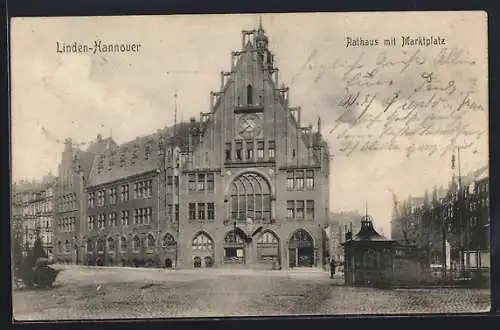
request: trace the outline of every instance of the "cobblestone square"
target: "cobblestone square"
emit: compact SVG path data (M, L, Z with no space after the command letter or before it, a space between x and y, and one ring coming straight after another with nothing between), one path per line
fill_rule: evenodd
M300 315L443 313L463 313L488 311L490 304L490 290L466 289L400 289L388 290L343 286L343 278L330 279L327 273L320 270L278 271L226 270L222 269L178 270L117 268L90 268L73 266L61 271L53 289L31 291L15 290L13 294L14 318L19 321L31 320L108 319L198 317L247 316Z

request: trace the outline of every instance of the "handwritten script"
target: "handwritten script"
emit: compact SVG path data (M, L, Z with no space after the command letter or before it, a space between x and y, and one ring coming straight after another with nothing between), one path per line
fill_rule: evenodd
M322 65L315 72L314 82L318 84L333 84L334 104L327 105L335 110L335 121L328 129L328 133L333 135L336 146L334 153L341 153L348 156L356 152L383 151L404 151L408 157L418 152L443 156L459 146L464 149L473 149L487 137L487 107L484 88L478 86L478 73L477 64L464 49L443 47L444 48L383 51L372 49L370 51L360 50L349 60L336 59L329 65Z

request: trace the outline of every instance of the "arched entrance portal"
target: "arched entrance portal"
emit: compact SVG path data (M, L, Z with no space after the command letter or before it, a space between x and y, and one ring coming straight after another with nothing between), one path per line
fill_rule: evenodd
M302 229L299 229L292 234L289 244L289 265L291 268L296 267L312 267L314 264L314 243L312 238L310 234L306 231Z
M225 235L224 242L224 257L223 262L229 264L245 264L245 244L243 239L240 234L237 230L231 230Z

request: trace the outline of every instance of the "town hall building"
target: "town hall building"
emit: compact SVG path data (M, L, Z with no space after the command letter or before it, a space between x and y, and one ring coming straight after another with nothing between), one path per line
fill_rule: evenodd
M190 122L159 130L154 134L108 148L94 157L85 189L86 198L82 200L87 223L80 225L82 263L96 265L174 267L183 268L216 267L286 268L323 266L328 249L324 228L328 225L329 205L329 148L321 133L321 120L317 121L317 127L302 125L300 108L289 105L289 88L279 82L278 72L268 45L269 41L261 24L257 30L242 30L242 50L231 52L231 66L228 71L220 73L220 90L211 92L209 111L201 113L199 121L192 117Z

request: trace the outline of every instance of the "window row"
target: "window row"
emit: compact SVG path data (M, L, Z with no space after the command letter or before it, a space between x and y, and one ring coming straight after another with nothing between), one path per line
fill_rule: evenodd
M44 202L39 202L30 204L23 207L23 215L36 215L37 213L44 212L44 213L53 211L52 210L52 201L48 201Z
M200 203L190 203L188 204L189 216L189 220L198 220L202 221L206 220L213 221L215 218L215 210L214 203L206 203L202 202Z
M75 209L77 201L76 196L74 193L72 193L62 196L61 195L58 199L58 204L60 212L61 211L65 211ZM47 204L44 208L44 212L50 211L48 205Z
M122 210L120 213L120 220L118 223L118 215L115 211L108 214L103 213L95 215L88 216L88 226L89 230L96 229L101 229L107 227L117 227L119 222L122 226L126 226L130 225L130 210ZM152 217L152 207L146 208L139 208L134 210L134 224L150 224Z
M265 146L264 140L257 140L255 144L253 140L238 140L234 142L234 144L230 142L226 143L225 152L225 160L228 161L234 160L237 161L247 161L264 160L264 156ZM275 141L267 141L267 160L275 160Z
M287 219L305 219L310 220L314 219L315 213L315 209L314 200L287 200Z
M203 173L195 174L191 173L193 174L188 174L188 193L201 192L214 192L214 173Z
M287 173L287 190L304 190L304 188L309 190L315 188L314 175L314 170L288 170Z
M106 205L106 197L108 197L107 203L110 205L116 205L118 197L118 192L116 187L112 187L106 193L106 190L100 190L96 192L92 192L88 193L88 207L93 208L97 206L102 207ZM138 182L134 183L134 198L148 198L152 196L152 180L145 180L147 181ZM120 185L120 201L128 201L130 197L129 192L129 184Z
M76 217L63 217L65 218L58 219L58 227L60 232L73 232L75 229L76 221Z
M152 180L147 180L140 182L134 183L134 192L135 198L148 198L152 196Z
M86 252L93 252L94 248L96 248L97 252L102 252L106 251L111 253L115 252L117 245L113 237L109 237L105 240L103 237L96 242L88 239L85 246ZM154 250L157 243L156 238L152 234L148 234L147 236L142 239L136 234L131 240L131 250L136 253L139 252L140 248L144 247L146 251L150 252ZM160 241L162 247L168 249L175 248L176 244L177 244L175 239L172 235L167 233L164 236L161 242ZM128 249L128 243L127 238L123 236L119 238L119 246L120 252L125 253Z

